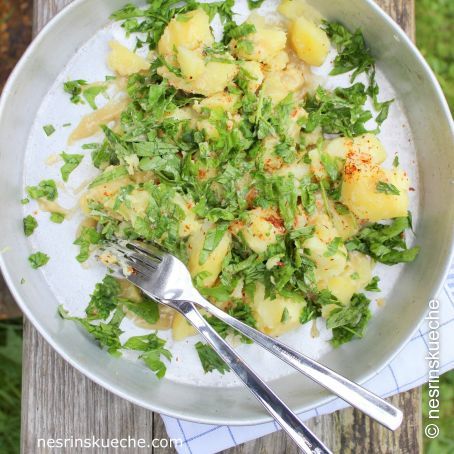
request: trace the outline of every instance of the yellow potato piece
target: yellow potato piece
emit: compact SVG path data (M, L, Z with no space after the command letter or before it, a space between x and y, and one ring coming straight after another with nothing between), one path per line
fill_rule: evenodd
M179 229L179 236L184 239L201 228L201 224L197 217L193 211L194 204L192 201L188 201L180 194L176 194L174 201L183 211L185 216L180 222Z
M313 7L307 4L306 0L284 0L279 4L278 10L282 15L291 20L303 16L308 19L316 23L320 23L322 19L321 14Z
M291 299L278 296L274 299L265 299L265 289L262 283L258 283L255 291L253 303L253 314L256 320L258 329L266 334L273 336L277 336L297 328L300 324L299 320L301 312L305 304L304 302L297 302ZM285 310L284 321L283 314Z
M194 110L200 112L203 108L212 109L221 109L227 112L233 112L237 110L238 107L239 95L223 92L211 96L204 99L197 104L194 105Z
M262 65L258 62L251 61L247 61L242 64L242 67L251 77L248 83L248 90L252 92L256 92L263 82L264 76L262 69Z
M409 202L408 197L409 181L407 175L403 172L399 170L387 170L375 165L365 165L357 160L347 160L344 171L341 198L341 202L345 204L359 219L375 222L380 220L393 218L407 215ZM399 192L399 196L377 191L377 186L380 182L394 185Z
M338 157L342 159L350 158L361 159L369 162L373 164L380 164L384 162L387 155L383 145L377 136L371 133L367 133L357 137L353 138L342 137L326 141L323 151L332 156Z
M340 236L329 217L325 214L320 213L315 215L310 218L308 224L315 226L315 234L304 242L304 247L308 249L310 253L310 257L317 265L315 272L317 280L325 280L342 272L345 267L347 259L347 251L344 244L340 245L333 255L329 255L328 247L335 238Z
M126 108L129 103L129 98L125 98L118 101L112 101L105 105L104 107L100 108L93 112L84 116L78 125L71 134L68 140L68 144L72 144L78 140L90 137L101 131L100 126L102 125L106 125L113 121L117 121L120 117L121 114Z
M321 66L327 57L330 47L330 42L328 37L325 32L312 22L302 16L290 23L289 32L289 39L292 47L302 60L310 65L317 66Z
M265 19L257 14L252 14L247 21L256 27L256 32L247 35L241 39L249 41L252 45L252 50L245 49L237 45L238 43L234 41L232 44L233 48L233 53L241 59L255 61L263 63L271 63L278 54L286 48L287 36L286 32L275 26L266 24Z
M335 207L333 202L329 201L330 209L331 216L333 224L340 237L345 240L353 236L359 232L360 227L359 223L355 217L351 212L344 214L338 213Z
M204 46L208 46L214 42L210 26L209 17L203 9L198 9L182 15L178 15L170 21L159 41L158 46L158 50L159 54L168 57L174 56L174 49L183 46L190 50L194 50Z
M203 281L202 286L209 287L213 285L221 271L222 263L230 248L232 239L229 231L226 231L222 239L215 249L211 251L204 263L200 264L200 255L203 249L207 232L215 226L212 223L206 222L199 230L190 235L188 243L188 251L189 257L188 268L193 278L198 274L205 271L211 273Z
M179 341L183 340L188 337L193 336L197 334L197 330L188 322L184 316L179 313L175 313L172 324L172 336L175 341Z
M328 289L343 305L348 305L353 295L363 290L366 285L372 280L372 272L375 265L373 261L370 257L355 251L349 254L349 259L343 272L326 280L318 283L319 288L324 289ZM326 318L337 305L327 305L322 308L322 316Z
M108 65L111 70L122 76L128 76L135 73L148 70L150 66L150 63L127 48L116 41L111 41L109 44L111 48L111 51L108 57Z
M197 78L193 80L188 80L177 76L165 67L158 68L158 73L169 81L172 86L190 93L201 94L207 96L211 96L222 91L232 82L238 71L238 68L236 64L223 63L217 62L209 62L206 66L204 72Z
M277 72L271 72L266 76L262 86L264 96L271 98L274 104L276 104L283 100L288 94L300 90L304 84L304 75L293 65L289 65L285 70Z
M286 232L282 220L276 210L270 209L255 208L255 209L248 212L248 220L242 231L243 237L247 244L254 252L259 253L265 252L268 246L277 242L278 236Z
M203 58L200 52L196 51L190 50L183 46L178 46L177 60L182 72L184 77L188 79L195 79L199 77L205 70L205 63Z

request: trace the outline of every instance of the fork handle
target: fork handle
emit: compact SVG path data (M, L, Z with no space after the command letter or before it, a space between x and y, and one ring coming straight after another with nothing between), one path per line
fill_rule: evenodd
M192 302L186 301L180 301L173 303L169 300L164 303L169 305L185 316L244 383L258 400L273 417L276 421L290 436L304 453L309 454L331 454L331 452L298 418L287 406L243 361L230 346L209 324L200 313Z
M401 411L376 395L303 354L291 348L277 339L268 336L231 316L215 306L199 294L192 297L193 301L213 315L257 343L276 356L352 405L391 430L395 430L400 426L403 416Z

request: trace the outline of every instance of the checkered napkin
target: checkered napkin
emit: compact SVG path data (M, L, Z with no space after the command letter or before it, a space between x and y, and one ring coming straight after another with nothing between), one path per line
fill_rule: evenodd
M179 454L212 454L263 436L278 430L277 424L273 422L251 426L221 426L200 424L162 416L170 439L183 439L183 444L177 448ZM425 383L428 379L428 363L425 358L428 351L428 330L427 321L423 321L414 336L391 363L371 379L364 384L366 388L381 396L385 397L411 389ZM438 331L440 335L440 374L454 368L454 350L448 347L454 345L454 263L453 261L446 281L438 297L440 304L440 327ZM298 415L302 421L318 416L327 414L349 406L339 398L326 404Z

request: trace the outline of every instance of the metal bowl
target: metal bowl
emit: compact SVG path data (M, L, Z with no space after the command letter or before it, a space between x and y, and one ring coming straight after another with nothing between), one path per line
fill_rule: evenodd
M244 387L218 388L177 383L166 379L150 382L150 376L136 363L111 357L80 333L76 326L62 321L56 314L57 300L39 272L31 270L27 262L31 247L21 231L22 209L19 202L23 189L23 161L28 135L40 103L61 70L79 47L105 24L110 13L124 4L126 0L76 0L49 23L32 44L15 69L4 90L0 106L0 179L2 186L0 201L3 211L0 233L0 248L9 247L10 251L0 256L1 267L10 289L25 314L50 344L72 365L99 384L125 399L160 413L204 423L217 424L251 424L264 422L270 419ZM361 28L377 59L378 65L395 89L409 119L415 143L420 177L419 209L420 215L415 230L421 253L418 261L405 267L385 309L376 314L365 339L347 345L324 356L322 362L361 384L384 367L407 342L423 317L429 300L437 294L450 261L453 239L454 198L453 171L453 126L449 109L434 75L416 48L398 26L377 6L370 0L346 0L342 1L318 0L316 6L328 19L337 19L354 29ZM296 373L271 382L272 386L294 410L303 411L327 401L333 396ZM23 277L28 285L19 284Z

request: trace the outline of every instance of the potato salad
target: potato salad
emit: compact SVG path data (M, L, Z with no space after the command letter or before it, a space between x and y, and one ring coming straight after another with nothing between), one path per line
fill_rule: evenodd
M363 336L371 314L366 291L381 291L373 268L379 263L387 265L414 261L420 249L407 247L404 232L412 226L408 210L410 182L396 155L392 165L383 166L387 153L378 136L393 101L381 99L375 76L375 63L361 32L349 30L340 23L327 21L303 0L283 0L274 14L263 16L255 11L264 2L248 0L250 15L242 24L235 21L234 0L208 3L149 0L145 9L129 4L111 16L122 24L125 34L136 39L135 50L112 39L106 61L112 72L104 81L69 80L63 87L73 103L86 103L92 110L71 133L71 144L102 133L102 140L83 144L99 174L82 194L81 208L86 216L75 243L80 246L79 262L84 262L107 241L117 238L157 243L186 263L199 292L224 311L269 335L277 336L320 318L332 332L331 344L335 347ZM197 333L180 315L146 298L138 289L109 275L96 286L84 318L72 317L61 307L60 315L78 321L113 355L125 348L140 351L145 362L160 378L165 372L164 358L171 358L156 330L172 329L177 342ZM329 64L332 76L349 72L350 84L328 90L325 80L313 74L313 68ZM200 341L195 345L205 372L227 370L225 364ZM141 326L150 328L150 334L120 342L122 317L131 317ZM57 198L55 183L48 180L27 189L30 198L41 199ZM222 336L248 342L219 320L207 315L207 319ZM63 176L67 180L82 156L66 154ZM114 87L120 94L98 109L96 98ZM212 27L213 20L222 22L223 34L215 38ZM38 268L46 257L30 257L31 264ZM36 226L30 218L24 225L30 235ZM98 251L108 267L110 257Z

